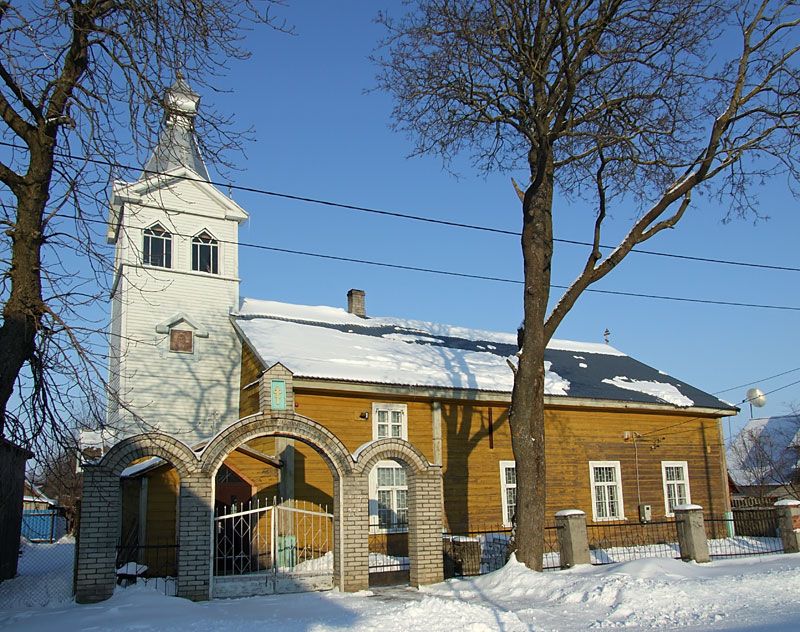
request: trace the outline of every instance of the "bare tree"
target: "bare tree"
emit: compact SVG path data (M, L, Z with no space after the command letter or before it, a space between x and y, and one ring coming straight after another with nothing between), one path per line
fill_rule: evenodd
M796 409L792 414L750 421L735 438L728 449L728 466L737 485L745 489L747 496L767 497L779 495L797 498L800 493L800 414Z
M104 329L106 317L93 306L105 304L112 275L106 254L101 248L110 165L141 157L154 141L162 114L161 96L180 72L197 87L211 86L226 69L226 61L249 56L241 44L244 30L255 23L286 30L269 12L277 0L153 0L138 2L122 0L75 0L43 3L0 1L0 225L0 298L3 302L0 329L0 433L24 444L69 442L69 426L87 415L102 420L105 395L104 341L94 334ZM221 151L238 145L242 134L233 132L229 121L205 107L199 120L206 158L220 160Z
M517 556L530 568L541 569L545 503L544 392L544 348L583 291L613 270L635 246L676 225L691 206L691 195L698 190L716 193L730 206L730 214L756 211L750 184L782 173L797 182L800 99L798 80L798 8L795 2L717 0L419 0L398 21L382 14L378 19L388 30L378 62L380 87L395 96L394 125L416 139L415 154L439 153L446 161L464 151L483 169L521 170L526 185L516 188L521 201L524 278L524 314L521 351L516 365L510 421L517 472ZM553 253L553 198L556 188L571 200L587 203L594 245L572 284L548 311ZM615 249L604 257L600 246L607 217L623 199L637 201L640 211Z

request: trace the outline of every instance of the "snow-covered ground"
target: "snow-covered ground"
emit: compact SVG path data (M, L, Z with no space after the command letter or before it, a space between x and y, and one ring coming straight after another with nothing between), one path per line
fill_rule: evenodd
M57 590L41 590L39 583L52 589L68 582L71 565L64 563L72 544L67 542L40 553L60 562L51 566L48 574L37 579L21 577L0 584L0 596L17 597L13 607L0 611L0 628L21 632L90 630L141 631L241 632L275 630L286 632L320 632L325 630L459 632L554 630L570 632L592 628L624 628L628 630L714 630L771 632L800 630L800 554L765 556L719 561L701 565L668 559L653 559L548 573L533 573L513 560L498 572L465 580L452 580L420 590L396 589L349 594L335 592L286 595L194 603L139 585L117 590L112 599L100 604L80 606L65 600ZM52 600L46 603L26 598L31 593L52 595ZM30 564L35 558L26 551Z

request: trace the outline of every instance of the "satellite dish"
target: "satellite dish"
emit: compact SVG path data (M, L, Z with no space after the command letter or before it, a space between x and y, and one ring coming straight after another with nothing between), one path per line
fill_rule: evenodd
M766 397L764 393L758 388L752 388L747 391L746 396L749 403L753 406L758 408L763 407L766 403Z

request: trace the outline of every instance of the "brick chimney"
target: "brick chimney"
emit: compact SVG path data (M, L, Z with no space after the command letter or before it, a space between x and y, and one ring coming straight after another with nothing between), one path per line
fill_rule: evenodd
M360 317L366 318L365 297L365 291L358 289L350 289L347 294L347 311Z

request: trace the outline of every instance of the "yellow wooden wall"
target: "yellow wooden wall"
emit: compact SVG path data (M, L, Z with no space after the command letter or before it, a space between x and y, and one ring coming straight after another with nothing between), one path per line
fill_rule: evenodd
M628 520L637 520L639 502L652 504L654 520L665 516L661 461L687 461L692 502L702 505L708 514L719 515L725 510L726 491L718 419L696 417L683 412L632 412L628 410L549 407L546 413L548 523L558 509L581 508L592 521L589 469L589 461L620 461L625 513ZM444 513L446 525L455 530L490 528L502 523L499 461L513 460L506 403L472 404L461 401L441 401L441 418ZM329 428L351 452L372 439L372 403L403 403L407 405L409 439L430 461L434 461L433 406L430 400L401 398L355 393L326 393L295 388L295 411ZM311 446L295 441L295 498L321 506L332 507L333 478L325 462ZM261 501L278 495L278 470L234 451L226 462L252 482ZM258 385L243 388L258 380L262 369L254 354L243 345L240 412L243 417L258 411ZM251 441L248 445L266 454L275 455L275 439L263 438ZM638 487L634 441L623 439L624 433L638 433Z

